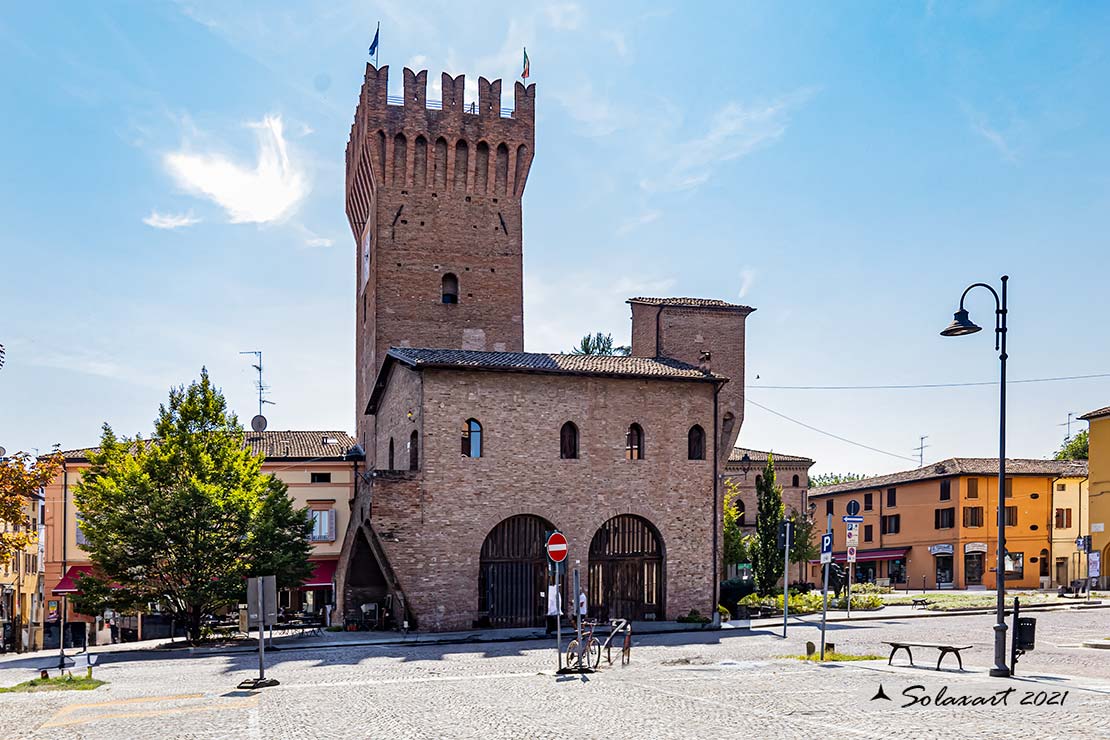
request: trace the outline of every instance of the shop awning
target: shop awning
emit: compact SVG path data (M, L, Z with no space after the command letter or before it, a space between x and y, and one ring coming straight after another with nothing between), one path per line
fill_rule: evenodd
M856 562L878 561L895 559L904 557L910 548L887 548L864 551L857 551ZM833 553L834 561L840 563L845 563L847 559L846 551L842 551ZM810 564L820 564L820 559L810 560Z
M329 559L327 560L317 560L311 561L314 567L313 573L311 575L302 586L302 588L317 588L332 587L334 580L337 564L337 559Z
M89 565L70 566L64 576L52 590L52 593L56 595L66 595L79 593L77 586L77 580L82 576L89 573L93 570L93 566Z

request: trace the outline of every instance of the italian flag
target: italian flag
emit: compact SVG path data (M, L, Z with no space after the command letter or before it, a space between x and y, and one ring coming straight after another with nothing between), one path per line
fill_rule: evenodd
M530 64L528 56L525 47L523 57L523 67L521 75L522 79L526 79L530 77Z

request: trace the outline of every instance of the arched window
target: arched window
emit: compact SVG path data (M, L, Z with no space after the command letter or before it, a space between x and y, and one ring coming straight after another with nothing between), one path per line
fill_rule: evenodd
M638 460L643 459L644 453L644 433L641 426L636 423L632 423L628 429L626 437L626 459L633 460Z
M409 471L417 471L419 468L419 437L418 433L415 429L410 435L409 448Z
M755 480L755 484L757 489L762 485L762 477L761 475L757 475Z
M477 458L482 457L482 428L480 423L474 419L469 419L465 422L462 434L461 454L466 457Z
M792 480L792 486L796 488L797 487L799 487L800 477L796 474L794 474Z
M578 459L578 444L579 436L577 426L572 422L568 421L562 426L560 434L560 459Z
M1040 569L1039 573L1040 577L1048 577L1050 574L1050 570L1049 553L1047 549L1042 549L1040 552Z
M737 524L742 527L745 526L745 505L743 500L737 497L736 502L736 506L738 514L737 519Z
M690 428L688 435L688 459L693 460L705 460L705 432L701 426L696 424Z
M388 464L387 469L392 471L395 467L395 449L394 442L393 438L390 437L388 447Z
M442 302L445 304L458 304L459 282L457 276L453 273L446 273L442 279Z

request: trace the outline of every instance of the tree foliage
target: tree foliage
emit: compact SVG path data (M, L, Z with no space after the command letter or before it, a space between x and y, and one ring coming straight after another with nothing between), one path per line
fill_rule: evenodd
M49 455L35 459L23 451L7 458L0 458L0 566L9 563L16 552L21 551L37 540L37 529L28 517L28 502L31 497L38 494L39 490L50 483L58 473L62 463L61 454L56 451Z
M99 449L89 455L91 466L74 489L74 500L83 517L82 527L95 573L80 578L76 606L85 613L96 613L107 606L124 612L154 602L186 622L190 639L198 640L203 615L243 599L246 576L265 573L277 575L279 583L292 586L307 574L308 534L307 512L294 510L282 482L261 472L262 456L252 454L243 444L243 431L235 415L229 412L223 394L213 386L205 369L196 383L170 390L168 405L161 405L152 440L118 438L105 423Z
M1055 460L1087 460L1089 452L1089 436L1087 430L1083 430L1063 443L1055 455Z
M783 518L785 509L782 499L782 489L776 483L773 455L768 455L768 460L762 474L757 480L757 510L756 529L751 553L752 569L758 593L762 595L769 595L774 591L784 569L784 556L777 546L777 536L779 525Z
M794 523L794 529L793 540L790 555L790 560L792 564L806 563L819 557L820 553L820 548L817 536L818 531L815 518L807 512L792 511L791 518Z
M598 332L593 335L589 334L585 335L577 346L571 349L571 354L580 355L615 355L626 356L630 354L631 348L627 346L614 346L614 342L611 334L604 334Z
M843 483L856 481L866 479L869 475L847 472L849 473L833 473L822 473L809 476L809 484L811 488L819 488Z
M727 572L728 566L740 563L750 562L746 540L741 527L741 514L737 501L740 495L741 489L740 485L730 478L724 478L724 484L725 490L723 498L723 527L722 572Z

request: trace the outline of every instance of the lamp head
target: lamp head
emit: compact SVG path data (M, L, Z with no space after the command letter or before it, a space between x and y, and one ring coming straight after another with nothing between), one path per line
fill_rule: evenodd
M943 336L960 336L967 335L979 332L982 328L970 320L968 311L962 308L954 314L954 319L950 325L939 333Z

